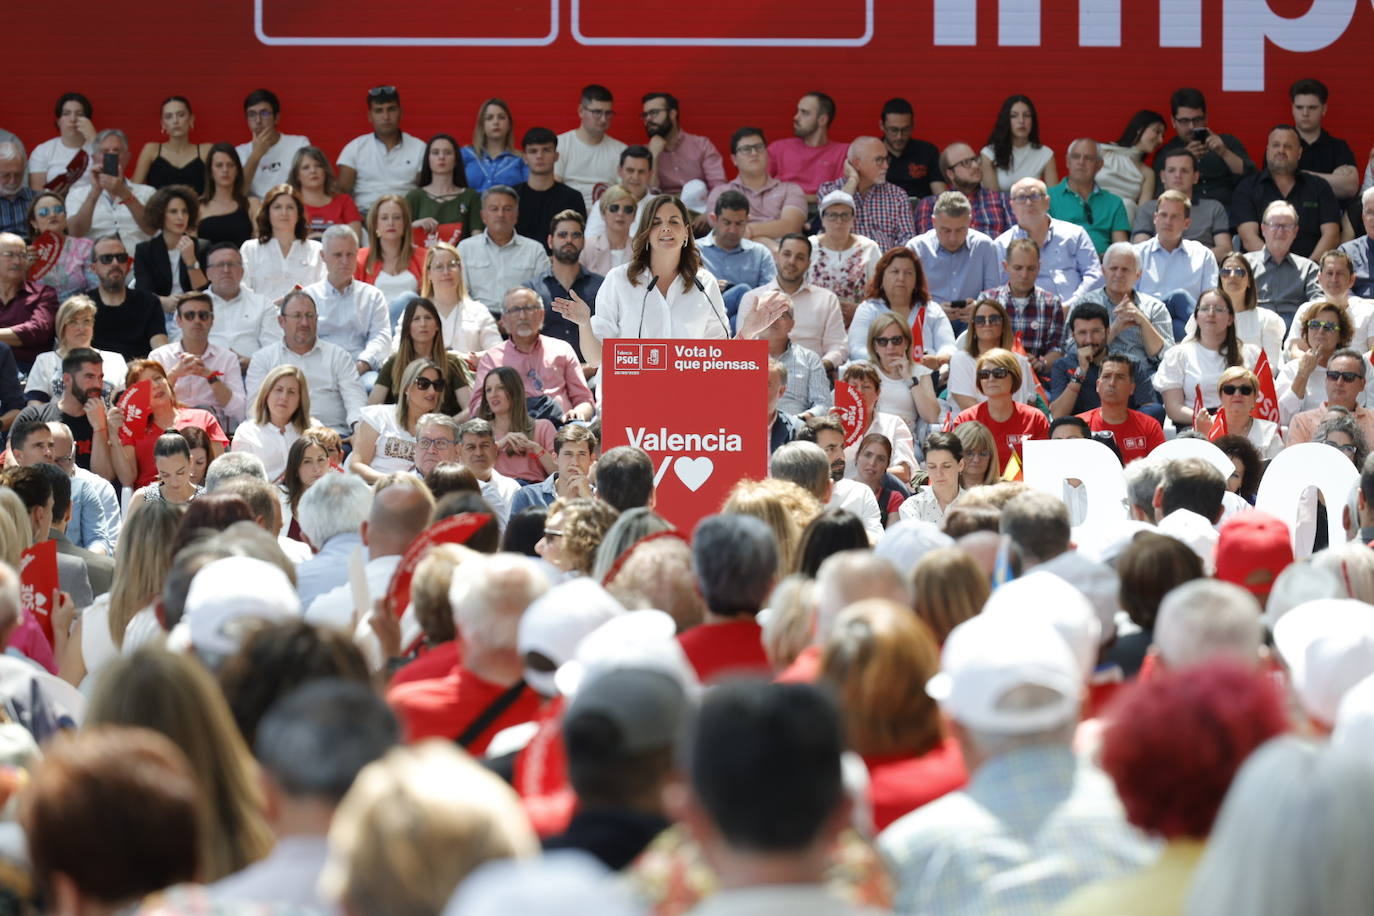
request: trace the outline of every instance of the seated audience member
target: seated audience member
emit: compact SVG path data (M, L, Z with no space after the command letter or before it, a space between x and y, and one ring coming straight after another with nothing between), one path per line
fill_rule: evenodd
M831 290L807 280L807 271L811 261L813 241L800 234L781 237L775 256L777 275L769 282L745 293L740 302L737 324L742 327L752 312L766 296L776 293L786 296L790 303L790 327L786 337L793 343L814 353L824 365L827 373L833 371L845 362L847 345L842 304ZM765 336L784 319L780 317L763 332Z
M93 251L93 271L100 282L86 293L96 305L95 325L91 345L103 351L112 350L128 360L146 357L151 349L166 344L168 340L163 311L159 299L149 291L127 287L130 260L124 243L113 235L96 239Z
M919 199L933 193L938 194L947 190L939 163L939 151L931 142L913 137L915 115L911 103L904 98L896 97L887 100L883 105L880 120L884 143L889 157L887 180L901 188L909 198Z
M1355 278L1354 290L1358 295L1366 297L1374 295L1374 279L1371 279L1371 267L1374 263L1374 225L1374 186L1365 189L1359 196L1361 223L1353 227L1354 239L1345 242L1338 248L1349 256Z
M315 425L307 428L288 450L281 485L283 497L283 524L287 538L305 543L297 515L300 498L317 481L330 472L342 472L342 442L337 433L325 427Z
M1021 344L1038 375L1047 375L1053 364L1061 356L1068 309L1062 304L1058 295L1037 285L1037 279L1040 269L1040 249L1032 239L1016 239L1007 246L1001 268L1007 278L1006 284L985 289L964 307L965 322L975 300L993 299L999 302L1010 318L1010 333L1021 338Z
M939 672L939 648L928 629L904 607L882 600L868 600L853 605L841 612L825 644L822 665L822 682L834 686L843 715L849 747L863 757L869 773L868 797L875 830L881 831L902 816L962 786L968 779L957 740L943 734L938 705L925 692L925 684Z
M276 95L268 89L257 89L245 97L243 108L252 138L250 142L238 145L235 150L243 166L243 186L254 196L265 200L270 190L285 182L297 151L311 143L304 135L282 134L277 128L280 112L280 104Z
M925 623L938 645L942 645L956 626L979 613L990 592L988 577L980 567L967 548L968 542L964 541L955 547L943 547L932 550L919 560L912 574L914 605L917 617ZM1000 542L1000 536L993 535L995 541Z
M923 448L927 478L925 484L914 490L913 495L902 503L898 514L901 519L913 518L938 524L944 519L963 490L961 474L966 465L963 444L957 436L948 432L935 432L927 438Z
M240 252L244 268L244 281L253 291L270 302L274 302L297 287L309 286L323 279L326 273L321 243L308 238L308 227L303 200L289 184L280 184L267 190L257 216L255 236L242 244Z
M317 338L318 316L315 300L301 289L287 294L281 302L277 321L283 332L282 339L256 352L250 362L245 378L245 389L258 391L270 370L282 365L292 365L301 369L307 378L313 410L320 423L347 437L360 418L365 399L356 360L339 346Z
M520 487L509 503L509 514L514 515L532 506L551 505L556 499L591 498L596 495L590 473L596 457L597 443L594 435L587 427L577 424L568 424L559 429L553 436L549 452L553 467L549 475L539 482ZM488 376L495 382L497 376ZM498 439L497 446L502 447Z
M798 419L826 413L833 400L824 365L814 351L793 345L788 338L794 324L790 308L764 330L763 337L769 344L769 408L770 451L795 436Z
M438 133L428 140L421 163L416 188L406 191L403 198L412 218L411 227L424 233L427 246L438 240L454 246L463 239L480 231L480 201L477 190L469 185L462 163L457 140L447 133Z
M213 247L223 244L232 247L235 251L254 234L254 228L261 201L256 192L250 190L244 176L243 164L233 144L226 142L219 142L210 145L206 160L206 185L199 198L200 208L195 235Z
M798 434L798 440L781 446L770 457L769 476L796 484L827 508L844 508L859 517L874 543L883 535L882 514L872 490L855 480L845 478L844 430L838 419L829 416L810 419Z
M67 426L76 445L76 461L84 470L92 470L103 479L112 480L116 477L112 454L115 447L109 436L104 397L108 396L103 378L103 367L99 351L78 347L63 358L62 396L45 404L33 404L20 411L14 421L14 426L29 421L60 422Z
M313 146L305 146L298 150L293 157L287 183L299 194L305 207L308 227L308 238L319 241L324 231L334 225L345 225L354 231L355 237L363 239L362 217L351 195L340 190L337 176L332 165L321 149Z
M1041 179L1046 186L1058 182L1054 151L1040 142L1038 113L1029 97L1020 94L1007 97L1002 104L986 145L981 151L985 187L999 189L1005 192L1012 191L1015 182L1023 178Z
M850 376L857 366L868 365L877 372L869 380L876 383L877 400L870 410L870 418L864 424L866 432L871 423L878 422L898 452L897 461L903 460L907 434L921 423L932 424L940 418L941 410L934 388L935 373L916 359L913 329L894 312L879 313L869 325L866 354L868 362L851 362L844 370L844 381L854 382ZM894 425L885 417L894 417L902 421L900 426Z
M499 451L491 424L483 419L475 418L467 421L459 427L459 461L470 471L478 481L483 498L502 521L514 514L511 509L515 496L524 490L519 483L496 470Z
M1141 109L1132 116L1116 143L1098 144L1103 166L1096 175L1096 181L1104 189L1116 195L1125 207L1128 218L1134 217L1137 207L1153 200L1157 193L1155 172L1144 161L1162 145L1166 127L1165 118L1155 111Z
M146 241L139 243L134 252L134 274L136 287L157 296L165 314L173 314L177 295L204 288L209 284L203 266L209 245L192 235L198 219L199 203L192 189L182 185L171 185L158 190L148 202L146 219L157 231Z
M317 552L297 568L297 588L303 608L309 608L315 599L346 579L350 557L354 550L362 547L361 528L367 522L372 504L372 492L358 476L326 472L293 500L292 511L304 538ZM292 451L301 445L302 467L299 473L303 476L305 461L313 457L308 453L322 447L307 434L293 446ZM289 493L291 477L287 477Z
M551 255L550 272L532 278L527 285L538 294L544 313L543 322L548 336L571 345L579 362L583 359L580 349L580 333L575 325L552 309L554 299L569 298L574 292L585 301L594 303L604 276L590 270L580 262L586 243L584 232L585 219L578 210L566 209L556 213L551 220L546 243Z
M891 465L888 470L901 482L908 483L919 468L915 455L910 423L898 415L879 410L883 380L893 381L894 376L867 361L854 361L843 372L843 381L850 385L864 405L864 424L859 436L875 432L882 433L892 445ZM938 419L938 408L931 386L923 381L901 393L908 399L913 399L922 420L930 423ZM902 327L901 320L893 316L881 316L873 322L870 338L874 341L886 331ZM845 478L853 479L857 474L858 442L845 448ZM905 382L913 376L909 361L894 378L900 383L894 387L900 392ZM907 360L904 352L901 357L891 358ZM869 345L875 349L876 342Z
M1211 441L1231 460L1234 469L1225 482L1227 491L1237 495L1253 506L1263 472L1263 466L1258 452L1248 439L1238 436L1226 435Z
M97 239L116 234L129 249L147 240L152 232L160 230L161 226L153 226L146 217L145 208L156 190L150 186L133 182L125 177L130 158L127 138L122 130L106 128L96 135L93 162L87 174L72 184L66 198L69 228L72 235ZM106 155L117 156L117 172L106 174L104 165Z
M18 234L28 242L35 236L25 217L37 199L39 189L30 188L26 180L27 172L27 162L23 145L7 132L0 132L0 231ZM55 202L61 206L62 197L58 195Z
M470 296L464 278L462 261L457 248L447 243L438 242L427 248L424 280L421 290L422 297L431 301L439 313L442 332L441 341L445 348L460 355L470 370L475 367L481 353L500 343L501 337L496 321L489 310ZM403 329L398 326L394 339L400 340Z
M416 474L426 479L440 464L457 464L458 457L459 424L450 416L441 412L422 415L417 421L415 431L416 438L414 463ZM472 489L480 493L480 488L473 477Z
M557 136L556 178L581 194L588 209L595 203L601 191L613 181L619 155L627 145L607 134L615 113L612 106L613 96L609 90L599 84L589 84L581 90L578 109L580 127Z
M482 194L481 216L484 227L482 232L460 242L457 247L463 274L463 280L470 295L496 315L506 291L544 274L550 269L550 260L541 243L517 234L515 230L519 204L516 192L507 185L494 185Z
M51 909L73 912L113 911L138 905L148 895L201 877L209 864L202 860L203 834L212 828L202 821L208 801L188 758L166 737L146 728L106 726L60 735L47 745L41 763L33 767L26 782L17 824L23 828L33 881ZM88 844L98 842L101 853L93 855Z
M490 423L499 453L495 466L504 475L531 483L542 482L556 467L555 429L551 421L542 418L536 419L530 415L523 380L515 368L505 365L491 369L486 375L472 412L475 416Z
M844 171L846 149L843 144L829 139L829 129L834 121L836 107L832 98L823 92L810 92L799 99L793 121L794 136L771 142L766 149L769 155L768 174L783 181L796 183L811 201L821 196L820 185L841 175Z
M608 451L596 460L595 470L596 496L609 504L623 514L633 509L652 507L654 500L654 470L652 461L646 452L633 446L619 446Z
M1320 297L1318 280L1319 268L1315 262L1291 251L1299 219L1296 207L1283 200L1276 200L1264 208L1260 229L1264 245L1243 255L1251 269L1260 306L1274 310L1290 325L1299 306Z
M1103 267L1106 278L1103 287L1084 296L1082 303L1100 305L1106 310L1109 322L1106 343L1108 352L1126 355L1145 370L1156 370L1164 355L1175 342L1174 331L1175 319L1171 318L1169 308L1161 301L1137 290L1143 263L1134 247L1126 243L1113 243L1103 256ZM1069 358L1077 355L1071 339L1066 341L1064 351ZM1148 400L1153 400L1152 392L1147 387L1144 392Z
M567 210L574 210L586 220L589 204L580 192L555 177L556 164L560 158L557 135L550 129L543 127L531 127L522 137L523 157L528 169L528 179L514 186L520 201L517 233L537 241L544 239L555 215ZM598 274L604 272L589 268Z
M156 472L156 480L136 490L130 500L126 514L130 516L145 503L159 501L183 508L201 495L205 488L195 482L192 475L189 442L177 431L158 436L153 446L152 457Z
M1355 283L1352 261L1346 252L1337 250L1328 252L1319 259L1318 285L1322 293L1316 301L1343 306L1350 315L1350 322L1353 328L1352 347L1368 351L1374 326L1374 300L1351 295ZM1300 320L1295 320L1284 341L1289 356L1298 355L1302 347L1296 342L1303 330Z
M652 155L646 146L635 145L624 148L619 154L616 175L616 185L629 192L630 198L626 203L633 205L633 217L629 231L632 236L637 234L642 225L644 205L652 197L650 183L652 168ZM597 207L592 207L587 218L588 234L599 235L603 233L604 211Z
M348 468L372 485L388 473L410 471L414 466L419 418L438 411L446 383L441 369L428 359L415 359L406 366L398 388L399 397L395 405L377 404L362 408L360 421L353 439L353 451L348 462Z
M369 404L395 404L402 389L402 378L408 366L416 359L423 359L433 363L442 373L444 383L440 392L440 412L453 416L466 416L465 404L471 394L472 380L467 365L459 354L445 349L441 316L431 300L415 296L407 302L398 325L397 346L381 366L369 397Z
M770 148L761 129L754 127L741 127L731 135L731 159L737 170L736 178L715 187L708 198L708 209L714 212L716 202L721 194L731 190L744 194L749 203L749 222L744 231L744 238L766 240L801 231L805 225L807 206L806 192L793 181L779 178L772 169Z
M946 394L958 410L968 409L986 399L978 389L975 366L977 360L983 353L995 349L1012 350L1017 339L1013 330L1013 321L1001 301L992 298L978 299L969 309L968 328L963 336L964 340L951 358ZM1033 404L1037 398L1036 375L1031 363L1025 356L1015 353L1020 370L1021 383L1014 396L1020 402ZM1052 306L1056 318L1063 312L1056 306Z
M857 517L844 509L826 509L817 514L801 532L796 547L796 575L813 581L825 559L836 553L867 548L869 544L867 533ZM764 645L775 668L784 667L792 662L807 640L805 639L782 665L778 666L778 655L770 644L771 634L766 627L763 634ZM789 591L781 581L769 601L777 599L780 594ZM797 610L796 605L790 605L788 610ZM803 635L809 638L809 632Z
M921 259L927 275L931 295L954 320L966 321L968 316L961 310L969 300L978 298L981 291L996 288L1001 281L1002 269L998 259L998 250L989 236L972 228L972 206L962 192L954 191L942 194L932 209L933 228L912 238L906 243ZM1036 252L1037 272L1039 252L1037 247ZM964 306L952 304L964 301Z
M54 328L54 319L58 306L56 294L51 287L37 284L27 278L28 265L26 245L21 237L11 233L0 233L0 343L4 343L11 349L20 369L27 372L37 357L49 346Z
M329 855L321 877L320 892L338 908L352 912L439 913L471 872L490 860L534 857L539 844L513 790L465 753L435 741L420 746L397 748L362 769L335 812L329 831Z
M861 438L855 451L854 466L856 470L855 479L872 490L878 503L884 528L898 521L898 509L912 495L908 484L890 471L893 455L892 441L881 432L868 432Z
M19 227L0 227L0 231L29 237L30 241L46 233L56 234L62 247L55 261L48 270L34 278L42 285L53 287L59 300L64 300L88 288L87 275L91 267L94 241L89 238L78 238L69 234L65 204L61 195L50 191L35 193L27 207L27 224ZM3 186L0 186L0 207L4 206ZM4 168L4 160L0 159L0 171Z
M697 243L703 260L718 281L727 312L734 318L745 294L772 281L776 275L776 266L768 246L751 240L746 235L750 205L749 200L740 191L728 190L716 197L711 218L712 232Z
M1120 581L1120 606L1140 630L1121 634L1105 653L1103 663L1119 666L1126 678L1133 679L1140 673L1148 650L1152 645L1161 602L1171 590L1188 582L1203 578L1202 560L1179 539L1143 530L1136 533L1118 556L1115 565Z
M970 226L994 239L1011 227L1014 223L1006 192L984 185L983 158L967 143L957 142L945 147L939 156L940 173L950 190L964 194L972 209ZM934 195L923 198L915 208L916 233L924 233L933 229L933 209L939 199Z
M1075 395L1073 411L1089 402L1082 390L1085 382L1093 381L1097 406L1074 414L1086 422L1092 433L1105 432L1110 434L1125 463L1144 457L1165 441L1161 423L1153 415L1131 408L1137 397L1139 370L1128 357L1115 354L1100 356L1096 365L1082 370L1082 350L1080 350L1080 369L1070 378L1066 376L1064 395ZM1057 409L1060 402L1057 398L1050 409L1060 416L1070 416L1069 410L1061 412ZM1075 311L1075 323L1082 322L1077 311L1093 307L1086 304ZM1090 376L1096 370L1095 382Z
M714 144L706 137L685 132L680 125L680 103L676 97L666 92L657 91L646 93L641 100L643 108L641 114L647 139L647 147L654 156L653 173L655 179L652 183L666 193L681 196L693 181L701 182L706 192L723 183L725 179L722 159Z
M276 320L278 311L275 306L244 283L243 259L238 245L221 243L211 246L206 261L206 271L210 281L209 291L216 319L210 330L211 343L232 350L238 358L241 374L245 371L253 354L279 338L281 330Z
M843 320L851 320L871 281L883 250L873 240L854 233L855 204L852 196L841 190L830 192L820 199L819 208L822 232L810 237L812 251L808 278L809 282L829 291L839 299Z
M772 670L764 651L761 628L755 618L764 605L779 575L779 552L771 531L761 520L743 515L714 515L700 521L693 532L693 570L707 607L706 622L683 633L678 640L702 684L743 675L768 676Z
M534 560L505 554L488 557L471 557L454 571L449 594L456 629L463 637L463 653L450 672L441 677L397 685L389 690L386 698L402 723L406 741L412 743L436 736L455 743L474 755L480 755L499 730L534 719L540 702L538 694L528 688L522 678L523 666L515 643L520 619L528 605L549 588L547 579ZM485 714L489 706L503 700L496 715Z
M122 485L132 487L141 487L151 483L158 474L153 461L154 444L161 435L188 426L198 427L206 433L211 442L211 453L206 457L213 461L230 443L215 417L206 410L181 407L162 364L145 359L131 362L125 382L126 389L144 380L151 382L150 404L146 418L140 423L137 417L126 417L121 409L113 407L108 410L106 423L113 466Z
M1022 384L1022 370L1014 353L999 347L981 354L976 360L977 390L986 400L963 411L954 418L955 427L964 422L977 421L991 431L996 451L995 456L998 477L1005 469L1014 454L1019 465L1021 444L1026 439L1048 438L1048 424L1043 412L1014 400L1014 394Z
M1049 216L1049 197L1045 182L1035 178L1022 178L1012 187L1010 198L1017 223L995 239L1004 256L1012 240L1029 237L1040 247L1041 255L1037 285L1056 293L1070 309L1103 283L1103 271L1091 238L1081 227Z
M862 136L852 140L847 149L843 177L821 182L815 194L821 201L833 191L844 191L854 200L854 229L859 235L873 240L883 250L904 244L916 234L910 205L905 190L886 181L890 158L880 138Z
M291 447L312 423L309 386L303 371L294 366L281 366L269 372L255 393L251 416L237 427L230 448L232 452L246 452L259 458L263 463L268 481L274 482L282 481Z
M403 197L393 194L386 194L379 198L368 212L367 225L369 246L356 251L355 279L377 287L393 311L398 311L404 301L419 292L424 270L426 248L414 244L411 212Z
M1208 112L1204 94L1195 88L1180 88L1173 93L1170 100L1170 110L1176 134L1157 151L1153 163L1157 173L1162 170L1174 151L1185 150L1193 156L1197 166L1198 197L1215 200L1225 208L1230 208L1234 189L1243 176L1254 172L1254 165L1240 141L1233 135L1213 132L1208 125Z
M76 460L76 444L70 429L61 421L49 421L48 425L53 435L54 462L71 480L71 516L64 532L75 545L99 556L112 555L120 520L120 507L113 488L107 480L79 466Z
M1138 291L1165 302L1172 316L1188 313L1203 292L1219 285L1217 260L1210 249L1202 243L1186 237L1191 221L1192 203L1183 191L1167 190L1158 198L1154 218L1155 235L1134 245L1141 262L1141 275L1137 283Z
M48 181L62 178L70 163L81 151L92 153L96 131L91 121L93 108L88 98L80 92L66 92L61 95L54 107L54 116L59 135L40 143L33 150L28 164L30 188L40 191ZM6 141L18 142L18 138L6 131Z
M1196 395L1200 391L1204 409L1214 411L1221 403L1216 381L1226 369L1235 366L1255 366L1260 350L1252 344L1241 344L1237 338L1232 301L1224 291L1217 289L1205 292L1194 310L1195 329L1187 339L1166 350L1153 379L1153 386L1160 395L1169 418L1180 428L1193 425Z
M894 907L901 911L974 912L1011 908L1048 911L1077 889L1098 880L1132 872L1151 862L1154 850L1128 823L1107 776L1075 758L1071 748L1083 691L1082 667L1058 631L1008 614L996 618L979 615L954 628L943 648L941 672L925 686L946 714L970 772L969 785L898 819L877 840L897 883ZM992 868L1006 879L992 883L983 879ZM974 684L991 684L993 690L975 691ZM1090 836L1090 847L1075 845Z
M631 192L619 185L611 185L600 197L594 207L603 217L601 231L597 233L587 233L585 245L578 261L589 271L604 276L612 269L629 261L631 257L634 234L631 227L638 210Z
M779 555L779 574L796 571L801 534L821 511L821 506L812 494L790 480L770 478L758 481L740 480L731 490L722 507L724 513L753 516L764 522L772 531Z
M345 227L332 227L324 232L322 244L326 273L324 278L302 289L316 304L318 312L317 329L320 340L337 346L353 356L360 376L377 371L392 347L391 321L385 295L376 287L357 278L358 250L356 236Z
M936 369L948 363L954 351L954 336L949 319L938 304L931 301L923 266L917 255L908 248L894 248L883 254L876 267L873 279L865 292L866 300L859 305L849 326L849 354L851 359L862 359L866 357L869 326L877 315L886 311L894 312L911 326L914 337L919 333L922 353L921 360L928 369Z
M721 686L707 694L686 740L685 783L673 786L672 813L686 828L718 875L736 875L694 911L704 916L741 912L813 912L855 916L866 911L831 896L825 885L825 871L832 849L850 819L852 802L843 788L841 758L844 742L839 711L825 693L810 685L742 683ZM784 884L768 876L773 867L789 876Z
M70 505L69 489L60 501L53 485L62 486L62 481L56 481L44 468L56 468L50 462L39 460L26 465L7 469L0 476L0 483L17 496L25 516L18 543L25 549L54 540L53 522L62 520ZM94 599L88 568L84 559L68 552L57 551L56 561L60 590L70 596L71 604L79 611L89 607ZM45 424L39 423L30 439L36 444L51 443L51 434ZM39 664L53 662L52 649L40 653ZM45 664L50 670L57 671L57 665ZM108 575L100 577L108 586Z
M1263 461L1272 460L1284 446L1279 423L1252 416L1260 395L1259 380L1252 371L1241 365L1224 369L1217 382L1220 405L1214 413L1205 410L1194 418L1194 427L1199 433L1208 434L1214 424L1223 422L1228 433L1245 437L1256 447Z
M177 295L173 312L180 339L153 349L148 357L163 366L176 391L178 400L188 406L207 410L221 420L224 429L236 428L246 417L246 400L239 360L234 352L210 342L209 335L215 319L213 301L207 293L193 292Z
M501 323L508 337L503 345L493 347L483 354L476 368L474 387L479 393L474 394L468 406L475 413L484 397L486 380L490 372L499 367L507 367L521 376L527 407L542 417L550 417L561 422L591 420L595 412L592 394L586 383L577 354L568 342L541 333L545 317L544 307L537 293L525 287L510 290L504 295Z
M1286 391L1282 384L1288 372L1286 367L1280 378L1280 408L1290 407L1290 416L1286 444L1290 445L1312 441L1315 429L1325 418L1330 407L1339 407L1348 410L1368 441L1374 441L1374 413L1359 405L1359 399L1365 388L1369 363L1359 351L1349 348L1340 348L1326 358L1324 395L1316 406L1292 412L1291 404L1285 404L1285 399L1294 399L1298 376L1291 377L1289 387ZM1300 362L1298 369L1300 375L1303 367Z
M370 595L381 595L385 593L402 556L413 540L429 525L434 506L433 498L422 482L412 474L405 472L381 477L374 487L367 519L359 526L360 542L366 549L368 559L364 571ZM303 616L308 622L347 629L354 625L355 609L350 586L346 580L334 579L336 584L303 607ZM376 669L382 659L370 657L369 662ZM322 489L317 485L310 492Z
M544 561L564 574L564 579L590 574L599 544L618 516L618 511L605 502L590 498L560 499L555 500L549 507L543 537L536 545L536 552Z
M66 357L76 350L90 348L93 336L97 310L89 296L78 294L63 302L56 312L56 342L53 350L46 351L38 355L24 383L24 394L30 404L47 403L62 399L66 391L63 367ZM121 354L111 351L97 351L100 358L104 376L113 379L123 379L127 372L127 363ZM114 391L112 386L107 390L102 390L101 397L110 397ZM0 397L0 410L5 407L4 399Z
M1097 142L1088 138L1078 138L1070 144L1066 153L1067 177L1049 189L1050 211L1054 218L1077 224L1088 231L1099 257L1111 243L1128 241L1129 221L1125 206L1116 195L1105 190L1097 183L1097 176L1104 166L1104 160Z
M367 116L373 132L353 138L345 145L338 158L339 173L338 182L342 190L353 195L359 209L366 214L384 194L402 195L414 187L425 151L425 142L401 130L402 109L398 93L395 86L380 86L367 90Z
M1334 249L1340 242L1340 209L1330 186L1326 181L1299 168L1302 151L1301 135L1292 125L1281 124L1272 128L1268 135L1264 170L1244 176L1236 186L1230 206L1231 221L1236 227L1243 249L1248 252L1258 251L1266 245L1260 234L1259 218L1270 203L1281 199L1297 208L1297 223L1290 237L1290 249L1294 254L1316 261L1327 251Z
M1220 287L1230 299L1233 307L1237 337L1244 344L1252 344L1262 349L1269 358L1271 367L1281 367L1287 359L1284 349L1284 319L1270 308L1260 308L1252 269L1245 256L1238 252L1231 252L1220 257ZM1187 316L1174 314L1175 340L1181 340L1195 328L1196 322L1191 316L1191 307ZM1301 334L1304 329L1295 321L1289 339ZM1290 351L1295 346L1289 343Z
M1210 250L1219 259L1233 250L1229 214L1225 206L1216 200L1198 195L1196 189L1199 178L1197 159L1186 148L1176 148L1166 154L1162 151L1155 158L1157 172L1164 191L1178 191L1190 201L1187 222L1183 231L1183 238L1197 242ZM1150 200L1142 203L1133 216L1131 241L1137 244L1146 241L1159 231L1154 219L1158 208L1158 200Z

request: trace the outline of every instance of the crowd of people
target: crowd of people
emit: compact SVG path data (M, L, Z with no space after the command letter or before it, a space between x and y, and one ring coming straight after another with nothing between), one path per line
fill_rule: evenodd
M332 159L306 137L283 133L281 100L263 88L243 100L250 141L201 143L187 98L162 103L162 141L134 150L74 91L56 101L57 136L30 149L0 130L0 863L0 896L13 913L1008 913L1359 913L1374 890L1358 861L1374 810L1374 413L1374 170L1322 129L1328 88L1303 79L1291 86L1292 122L1271 127L1262 157L1209 125L1203 94L1179 88L1166 115L1140 110L1114 142L1075 138L1061 159L1043 143L1033 100L1009 96L984 145L918 140L910 102L887 100L873 134L835 141L836 104L821 91L802 96L787 139L744 125L729 137L733 179L712 140L683 131L680 101L666 91L643 94L639 143L613 137L614 96L599 84L581 89L575 129L517 128L501 98L480 103L471 141L405 134L396 86L368 90L366 132ZM618 337L766 341L768 410L748 433L768 437L768 467L684 527L655 511L655 464L640 448L602 446L602 345ZM1028 441L1074 438L1121 476L1124 505L1103 508L1097 481L1028 486ZM1313 472L1293 519L1264 511L1260 485L1285 450L1354 483L1347 494Z

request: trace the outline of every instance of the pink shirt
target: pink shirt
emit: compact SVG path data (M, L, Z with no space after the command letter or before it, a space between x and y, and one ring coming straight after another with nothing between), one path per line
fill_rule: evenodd
M800 138L790 137L780 140L776 140L768 145L769 161L768 172L771 176L800 185L806 194L815 194L821 183L842 177L847 148L845 144L831 141L820 147L810 147Z
M717 186L708 197L708 212L713 212L717 198L727 190L740 191L750 203L749 223L780 219L784 208L797 208L805 215L807 208L805 193L799 185L771 177L760 190L748 188L738 177L734 180Z
M499 450L497 459L493 467L500 473L511 478L533 483L542 482L548 475L539 458L531 452L520 455L507 454L504 450ZM545 419L536 419L531 437L546 451L553 452L556 431L552 423Z
M694 179L704 180L709 191L724 182L725 177L722 158L718 150L706 137L680 132L676 139L668 144L659 155L657 166L658 185L664 193L679 194L686 183Z
M540 335L530 353L523 353L509 340L484 352L477 367L469 409L475 415L481 396L486 375L497 367L508 366L516 370L523 378L527 398L545 394L559 402L565 412L582 403L592 403L593 399L575 352L570 344L556 338Z

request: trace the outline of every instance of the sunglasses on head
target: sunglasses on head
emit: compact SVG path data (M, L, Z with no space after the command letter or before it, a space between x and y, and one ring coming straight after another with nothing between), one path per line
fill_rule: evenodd
M990 378L1003 379L1008 378L1011 374L1009 370L1003 367L996 367L992 368L984 369L978 371L977 376L979 380L985 380Z
M395 85L385 85L371 88L367 91L369 100L390 99L398 95Z
M999 314L992 314L988 315L978 315L973 318L973 324L978 326L995 325L999 325L1003 323L1003 317Z
M126 263L129 259L127 253L122 253L118 254L103 254L95 256L93 260L98 263L105 265L120 263Z
M1313 319L1306 323L1307 329L1311 331L1321 331L1334 332L1339 330L1339 323L1332 321L1325 321Z
M1326 373L1327 380L1332 382L1339 381L1350 383L1363 380L1363 376L1354 372L1332 370L1328 369Z
M900 345L905 343L905 338L899 334L894 336L879 336L874 338L874 342L876 346L891 346Z
M433 379L421 376L414 379L414 385L421 391L426 391L432 388L437 391L441 392L445 390L446 386L446 382L443 378Z
M1225 395L1234 395L1239 394L1243 396L1249 396L1253 394L1254 390L1253 386L1244 384L1240 385L1230 384L1221 386L1221 392Z

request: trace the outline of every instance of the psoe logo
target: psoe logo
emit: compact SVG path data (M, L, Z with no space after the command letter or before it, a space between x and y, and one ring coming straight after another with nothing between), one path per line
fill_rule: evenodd
M1265 41L1290 52L1307 53L1323 50L1342 36L1350 25L1358 0L1313 0L1307 12L1292 18L1277 15L1266 0L1222 0L1222 88L1226 91L1261 91L1265 89ZM1159 0L1159 48L1203 48L1202 0ZM1121 43L1121 0L1079 0L1079 47L1119 47ZM1040 46L1041 0L998 0L998 45L1003 46ZM968 0L934 0L934 44L938 46L973 46L977 44L977 4ZM1054 16L1069 4L1054 4Z

